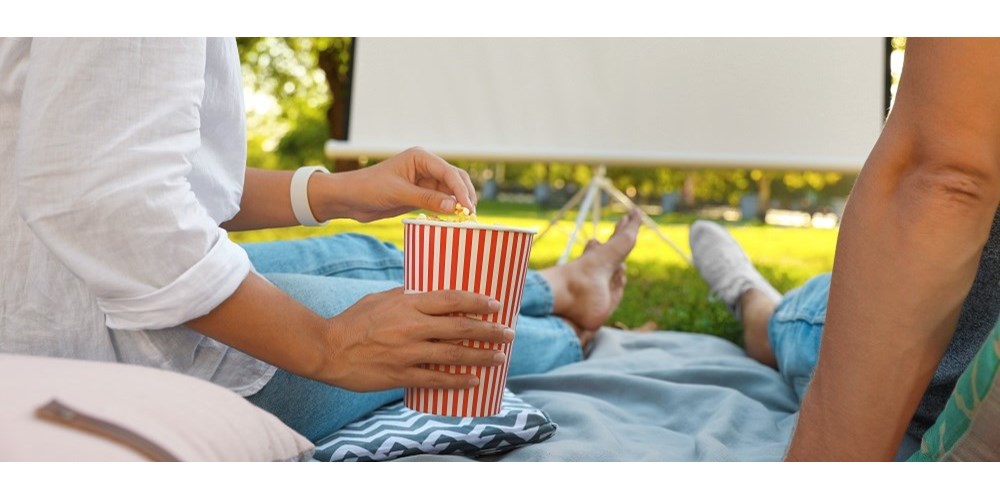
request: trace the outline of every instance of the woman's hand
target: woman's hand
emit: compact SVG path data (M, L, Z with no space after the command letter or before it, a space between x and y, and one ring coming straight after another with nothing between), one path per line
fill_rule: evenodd
M370 391L402 387L465 388L479 384L471 374L449 374L421 368L422 363L436 363L476 366L499 366L504 362L503 353L494 350L463 347L456 341L468 339L497 343L510 343L514 336L513 331L501 325L455 314L487 315L498 311L500 304L487 296L461 291L448 290L405 295L400 288L366 296L333 318L324 319L263 278L251 272L233 295L209 313L186 323L191 328L264 361L298 375L356 391Z
M457 202L474 213L477 199L469 174L421 148L417 147L409 149L374 166L354 171L331 174L315 174L309 181L309 197L313 210L321 220L346 217L365 222L396 216L417 209L421 209L439 213L453 213Z
M502 325L463 316L451 316L454 312L479 315L494 313L500 308L499 302L486 296L463 291L447 290L405 295L400 287L384 292L367 296L340 314L328 320L326 362L316 378L353 391L373 391L399 387L466 388L478 385L479 381L471 374L452 374L421 368L420 364L429 363L480 366L498 366L504 363L504 355L499 351L460 346L457 341L467 339L498 343L510 343L515 333Z

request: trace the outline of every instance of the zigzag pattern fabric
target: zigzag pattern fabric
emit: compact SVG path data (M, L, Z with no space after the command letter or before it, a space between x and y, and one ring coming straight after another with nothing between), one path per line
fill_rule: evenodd
M533 443L544 441L553 435L558 427L544 412L526 403L505 388L500 413L491 417L448 417L422 413L406 408L401 401L381 408L362 420L353 423L317 443L314 460L325 461L383 461L420 454L448 454L475 457L501 453Z

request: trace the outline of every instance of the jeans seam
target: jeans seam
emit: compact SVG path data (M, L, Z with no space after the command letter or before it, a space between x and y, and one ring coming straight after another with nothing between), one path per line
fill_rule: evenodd
M820 316L818 315L808 315L810 316L795 314L793 315L775 315L774 320L777 323L805 323L814 326L825 325L825 314Z
M330 264L316 268L314 272L320 275L327 276L332 276L339 273L351 270L372 270L376 271L381 270L390 270L403 269L403 266L396 263L390 260L376 261L363 260L363 261L342 262L334 264Z

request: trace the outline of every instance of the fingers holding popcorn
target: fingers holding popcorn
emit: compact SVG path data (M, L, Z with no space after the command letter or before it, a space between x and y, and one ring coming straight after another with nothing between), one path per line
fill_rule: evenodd
M414 167L412 180L416 185L430 188L443 193L449 193L456 204L461 204L474 212L476 201L476 194L470 178L465 171L448 163L443 159L420 148L411 148L401 155L408 155ZM442 212L449 212L453 210L453 206L446 199L441 202L440 207ZM435 209L429 206L421 208Z
M453 212L455 219L453 222L478 222L478 219L475 213L473 213L467 208L456 202ZM421 212L416 218L423 220L427 219L432 220L452 222L452 221L433 214L429 216Z
M439 214L453 214L465 207L469 212L466 216L474 214L477 198L470 178L467 172L420 148L411 148L371 167L353 171L333 174L329 180L330 189L319 193L313 205L320 208L326 219L344 217L366 222L400 215L415 209L424 210Z

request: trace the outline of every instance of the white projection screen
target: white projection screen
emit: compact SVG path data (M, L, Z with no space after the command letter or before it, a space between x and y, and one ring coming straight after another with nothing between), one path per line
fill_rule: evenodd
M385 157L417 144L449 159L504 161L560 161L623 166L700 167L859 171L882 126L885 109L885 41L881 38L359 38L356 42L348 141L328 141L325 152L332 157Z

